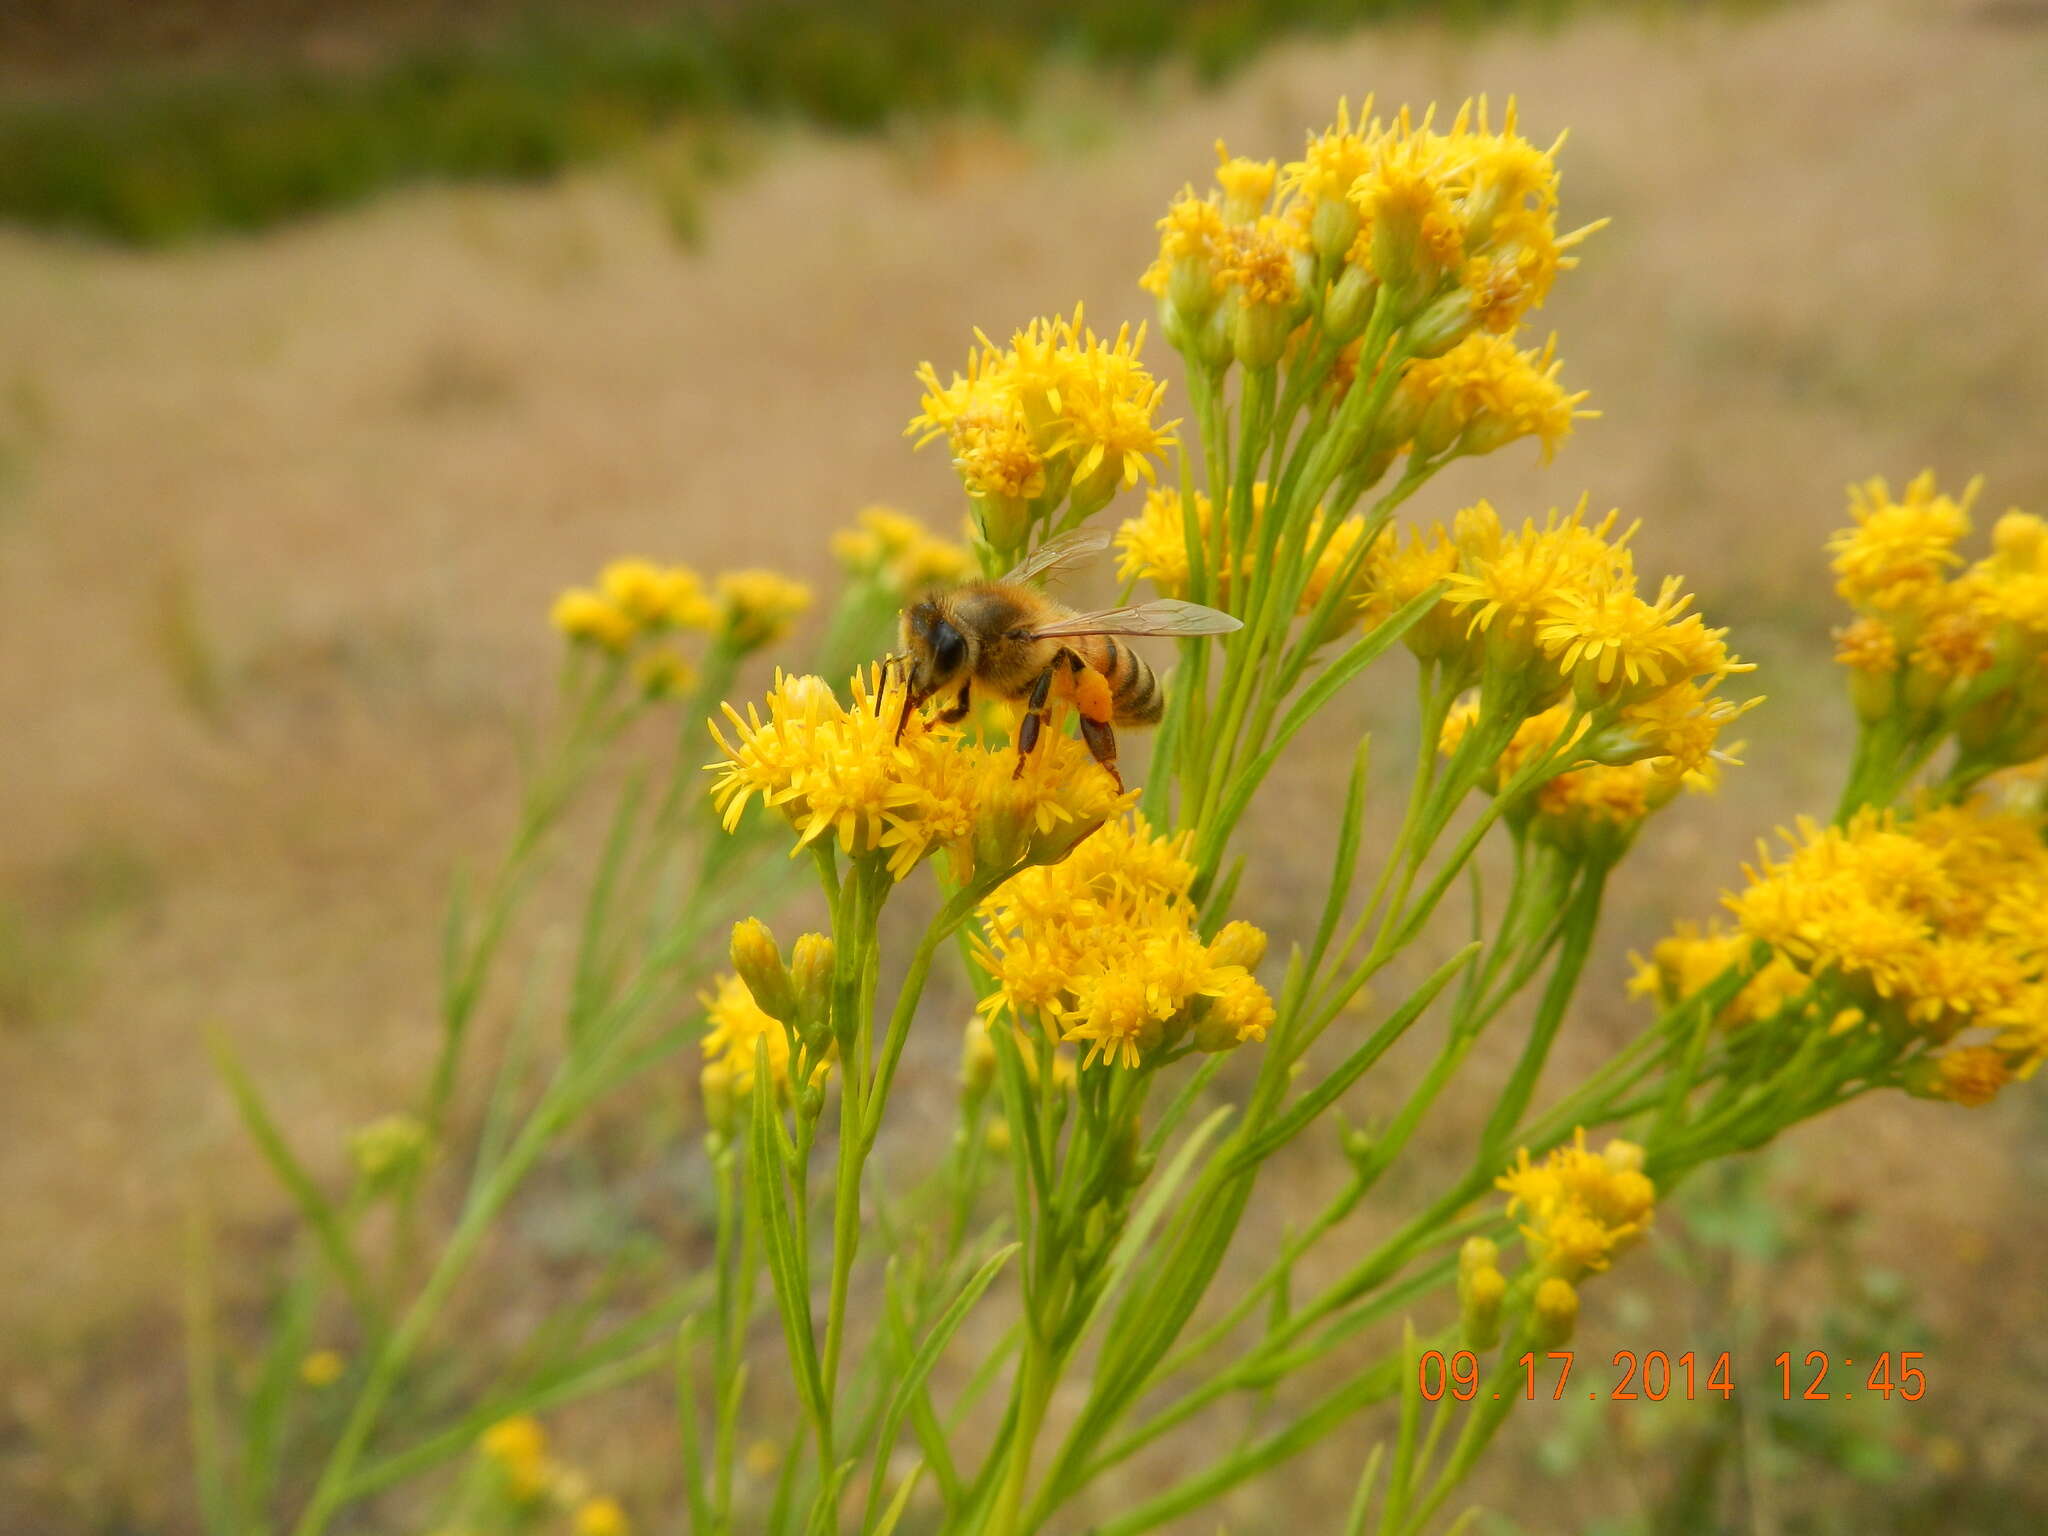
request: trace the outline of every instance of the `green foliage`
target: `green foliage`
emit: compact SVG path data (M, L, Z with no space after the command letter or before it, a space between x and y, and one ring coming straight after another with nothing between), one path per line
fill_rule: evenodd
M1203 81L1218 81L1281 36L1429 16L1460 22L1554 18L1571 0L1220 0L1190 8L1167 0L1039 0L998 8L965 8L935 0L885 0L853 10L818 0L692 8L650 23L542 15L483 43L402 54L363 74L331 75L296 65L260 75L120 82L95 96L0 105L0 218L151 247L210 233L250 231L361 200L391 186L430 180L536 180L631 146L675 122L786 116L837 131L871 133L899 114L948 110L1015 111L1041 68L1054 59L1129 69L1184 56ZM687 239L697 230L693 199L664 182L663 210Z

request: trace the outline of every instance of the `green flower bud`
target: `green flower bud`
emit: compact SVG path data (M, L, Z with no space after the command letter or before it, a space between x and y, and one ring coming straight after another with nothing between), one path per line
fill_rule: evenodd
M757 1005L772 1018L789 1023L796 1022L799 1016L798 998L790 973L785 966L772 933L759 919L749 918L735 924L732 934L730 954L734 969L746 984Z

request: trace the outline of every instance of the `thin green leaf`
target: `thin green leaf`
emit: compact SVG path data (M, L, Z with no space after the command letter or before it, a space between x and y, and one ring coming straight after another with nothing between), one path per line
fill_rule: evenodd
M1430 1005L1455 974L1476 955L1481 945L1475 942L1461 949L1434 972L1359 1049L1258 1137L1237 1151L1229 1166L1233 1171L1249 1168L1264 1160L1300 1133L1380 1059Z
M675 1346L675 1371L681 1466L690 1513L692 1531L708 1533L713 1529L701 1455L698 1397L692 1360L694 1344L693 1334L700 1319L691 1316L678 1327Z
M1385 1446L1382 1440L1374 1444L1360 1476L1346 1525L1344 1536L1364 1536L1372 1496Z
M367 1329L374 1334L381 1331L381 1309L336 1211L289 1148L222 1031L211 1027L205 1032L209 1049L250 1135L314 1231L323 1251Z
M233 1526L219 1423L219 1369L215 1314L212 1235L209 1222L195 1198L188 1210L186 1226L184 1306L189 1433L203 1521L208 1532L231 1536Z
M952 1336L987 1287L1022 1245L1014 1242L995 1252L965 1283L958 1294L933 1325L907 1367L885 1413L876 1445L874 1470L871 1477L868 1510L863 1522L864 1530L871 1524L876 1500L885 1476L889 1454L914 1395L920 1392Z
M902 1481L879 1523L874 1529L873 1536L891 1536L898 1525L924 1469L922 1463L917 1463Z
M794 1375L821 1434L830 1421L819 1358L812 1328L809 1296L803 1284L793 1220L783 1193L785 1160L779 1150L776 1132L780 1129L773 1096L773 1081L766 1057L765 1042L758 1042L754 1089L751 1185L756 1198L757 1216L765 1239L763 1247L782 1318Z
M1308 958L1309 970L1319 969L1347 905L1354 880L1361 839L1367 794L1370 753L1370 737L1360 740L1348 784L1322 917Z

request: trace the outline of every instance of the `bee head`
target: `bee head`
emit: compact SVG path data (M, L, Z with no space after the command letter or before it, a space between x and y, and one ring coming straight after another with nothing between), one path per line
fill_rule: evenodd
M921 701L954 686L971 663L967 639L943 614L938 603L928 598L912 606L903 614L900 645L909 662L909 686L912 699Z

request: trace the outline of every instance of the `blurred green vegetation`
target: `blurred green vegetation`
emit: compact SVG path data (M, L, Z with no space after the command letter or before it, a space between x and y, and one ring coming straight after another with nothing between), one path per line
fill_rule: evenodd
M872 132L897 115L959 109L1010 113L1047 61L1129 70L1179 58L1204 82L1217 81L1281 36L1424 18L1462 27L1509 19L1542 24L1595 7L1655 12L1677 8L1681 0L1137 0L1029 0L999 8L962 7L951 0L877 0L856 9L828 0L772 0L679 11L654 23L582 18L561 11L530 13L486 41L403 52L364 72L341 76L295 64L187 80L133 76L61 99L0 104L0 218L150 246L217 231L247 231L359 200L390 185L429 179L536 179L622 148L675 121L768 115L850 132Z

